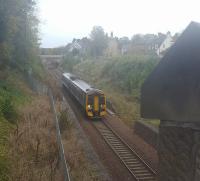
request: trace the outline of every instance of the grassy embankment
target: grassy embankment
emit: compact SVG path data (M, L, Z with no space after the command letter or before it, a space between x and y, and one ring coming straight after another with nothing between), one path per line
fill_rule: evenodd
M81 62L77 60L73 63L73 59L67 58L64 63L64 67L66 71L71 71L77 74L88 82L92 84L98 88L103 90L106 94L108 98L112 103L112 105L118 114L122 119L126 123L131 126L135 120L140 120L140 89L142 84L146 78L150 73L158 62L159 61L157 57L148 55L139 55L137 56L124 56L112 58L102 58L94 60L87 60ZM150 120L149 122L154 125L158 125L160 121L154 120Z
M45 127L41 126L46 120L49 112L45 112L45 106L48 108L49 104L48 99L44 97L40 97L40 98L31 91L26 81L23 73L18 69L8 68L0 72L0 181L15 180L26 180L31 178L35 179L44 178L50 178L50 174L51 170L50 165L47 161L51 158L51 159L56 157L55 153L54 156L51 156L54 152L52 151L57 149L57 145L53 144L54 140L50 139L53 146L48 147L48 141L43 139L49 138L49 128L48 123ZM44 77L43 68L39 62L35 62L32 69L34 74L40 78ZM38 146L39 150L36 149L36 146L39 139L40 145ZM44 115L41 119L37 119L39 114ZM27 130L28 126L34 129ZM34 164L36 160L38 164ZM38 166L39 170L36 170ZM36 101L39 99L38 103ZM51 178L53 175L51 173ZM41 110L44 110L42 113ZM46 173L46 177L44 176Z
M9 148L8 150L9 137L11 130L13 130L16 125L19 116L17 110L18 106L22 106L25 102L30 100L26 94L27 92L28 94L28 89L24 85L18 72L13 71L13 73L7 70L0 73L0 180L7 180L8 178L9 165L8 152Z

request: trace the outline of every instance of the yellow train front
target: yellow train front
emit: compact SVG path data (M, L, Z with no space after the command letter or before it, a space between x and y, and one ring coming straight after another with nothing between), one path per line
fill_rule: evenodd
M87 116L89 117L96 118L104 116L106 113L106 100L105 96L102 91L94 89L93 89L89 91L88 92L86 96L86 108L85 108Z
M62 82L64 86L74 97L77 100L84 110L87 116L91 118L100 118L106 115L106 98L103 92L100 90L94 88L82 80L75 76L69 73L64 73L62 77Z

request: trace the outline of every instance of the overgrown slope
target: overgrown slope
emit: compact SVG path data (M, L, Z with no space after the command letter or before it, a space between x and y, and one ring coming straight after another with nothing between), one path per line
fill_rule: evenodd
M15 71L6 70L3 72L1 72L0 77L0 180L8 180L9 167L8 152L8 140L10 133L15 126L17 122L18 118L18 106L22 106L23 104L29 100L28 95L26 94L30 93L30 91L25 84L19 72Z

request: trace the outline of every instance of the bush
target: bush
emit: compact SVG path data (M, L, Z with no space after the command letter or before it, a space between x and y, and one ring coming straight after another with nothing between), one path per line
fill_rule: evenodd
M69 118L68 114L68 110L67 109L60 112L59 121L59 125L61 133L67 129L68 130L70 130L72 127L72 123Z
M6 119L11 122L13 122L16 118L17 114L14 108L14 107L11 97L7 97L7 98L3 100L0 106L1 111L3 115L5 118Z
M78 56L74 56L70 54L69 54L65 56L63 61L62 65L64 69L65 70L71 72L73 71L73 67L79 63L81 62L81 60Z
M109 77L110 81L122 90L129 92L127 93L132 93L132 91L137 90L139 90L141 86L146 78L150 73L158 62L158 59L154 57L148 56L143 56L139 55L141 56L125 56L112 59L106 64L105 65L102 71L102 77Z
M13 95L11 94L16 93L16 92L12 90L11 89L8 85L5 84L7 83L1 83L0 86L0 114L2 117L10 122L14 123L14 120L16 120L17 115L14 104Z

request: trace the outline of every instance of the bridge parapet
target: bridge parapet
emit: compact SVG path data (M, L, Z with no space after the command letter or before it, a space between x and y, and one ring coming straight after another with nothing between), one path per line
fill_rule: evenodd
M159 147L158 151L160 163L159 164L159 181L195 181L200 180L200 103L200 24L198 23L192 22L185 30L174 45L169 50L157 66L144 83L141 90L141 116L145 118L161 119L161 123L159 129Z

